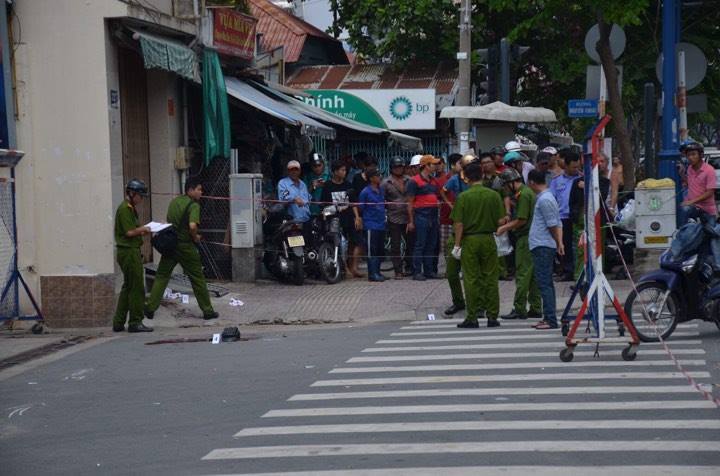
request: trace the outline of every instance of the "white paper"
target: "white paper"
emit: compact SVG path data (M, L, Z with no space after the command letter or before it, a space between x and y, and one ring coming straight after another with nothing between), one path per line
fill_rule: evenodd
M214 333L212 339L212 344L219 344L221 341L221 334L219 333Z
M243 306L244 304L244 302L238 299L232 298L229 303L230 306L235 307Z
M145 226L150 228L150 229L152 233L156 233L163 230L164 229L169 227L173 225L172 224L166 223L161 223L152 221L145 225Z
M183 294L182 297L182 303L185 304L189 304L189 295L185 294Z
M165 299L171 298L171 297L173 294L171 289L170 288L166 288L164 292L163 297Z
M427 320L434 321L435 319L435 315L433 314L428 314L427 318L429 319Z

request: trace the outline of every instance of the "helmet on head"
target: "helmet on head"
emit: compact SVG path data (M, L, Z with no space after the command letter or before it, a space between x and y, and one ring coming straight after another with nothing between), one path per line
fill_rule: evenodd
M543 152L550 154L551 156L554 155L558 154L558 150L555 147L549 146L542 149L542 153Z
M311 163L314 165L319 163L323 163L323 165L325 161L323 155L318 153L313 153L311 156Z
M520 151L522 148L520 143L516 141L510 141L506 143L504 148L509 152L514 151Z
M507 150L502 146L496 146L490 149L490 153L494 155L500 155L504 156L507 152Z
M419 155L414 155L411 159L410 166L419 166L420 164L420 162L423 156L418 154Z
M505 164L509 164L516 161L528 161L528 157L524 154L520 152L516 151L511 151L506 154L505 155L503 161Z
M469 164L479 159L473 154L466 154L460 159L461 167L465 167Z
M133 178L127 183L126 188L126 192L133 192L138 194L144 197L148 195L148 189L146 185L142 180Z
M390 168L392 168L400 166L405 167L406 163L405 159L399 156L395 156L391 158L390 163Z
M504 185L512 182L521 180L521 176L514 168L508 168L500 174L500 178Z
M686 154L690 151L698 151L701 157L704 155L704 149L703 145L693 140L690 140L683 142L679 149L680 153Z

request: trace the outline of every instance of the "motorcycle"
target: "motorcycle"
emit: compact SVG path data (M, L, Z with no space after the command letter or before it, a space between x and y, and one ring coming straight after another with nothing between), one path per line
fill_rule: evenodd
M337 206L331 205L323 208L322 213L311 220L311 237L306 247L306 271L310 274L322 278L329 284L335 284L341 281L344 275L344 262L343 239Z
M624 269L624 264L633 264L634 260L634 252L636 241L636 237L635 232L619 228L615 228L615 234L617 237L617 243L611 239L606 239L605 260L605 266L607 274L611 274L612 270L615 269L614 278L619 280L626 279L626 275Z
M679 323L697 319L714 322L720 330L720 279L715 273L713 268L714 258L710 250L710 240L719 238L715 231L707 225L703 225L702 243L695 249L683 255L677 256L669 249L660 256L660 269L646 274L641 277L636 289L628 297L625 303L624 310L637 329L639 338L644 342L657 342L668 338Z
M269 208L263 226L263 233L265 237L266 248L263 255L263 262L268 270L280 281L287 281L297 285L302 285L305 277L304 263L305 253L305 238L303 234L303 223L296 221L287 213L285 204L276 204Z

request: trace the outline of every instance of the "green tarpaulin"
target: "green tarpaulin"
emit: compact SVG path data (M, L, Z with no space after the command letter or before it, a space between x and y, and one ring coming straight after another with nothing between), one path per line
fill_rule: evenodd
M203 94L204 135L205 141L204 154L206 166L213 159L217 157L230 158L230 124L228 100L224 78L217 52L209 49L205 49L203 57L202 82Z
M145 32L132 30L139 39L145 67L149 69L154 68L163 69L177 74L192 81L199 81L198 66L197 56L193 50L181 43Z

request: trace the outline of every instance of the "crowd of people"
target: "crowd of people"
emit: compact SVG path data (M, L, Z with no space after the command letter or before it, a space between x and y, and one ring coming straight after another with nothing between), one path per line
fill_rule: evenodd
M388 177L381 177L376 159L366 154L356 154L353 161L341 160L333 162L328 174L323 156L315 154L303 180L300 162L292 161L287 164L287 176L278 183L278 199L289 203L288 211L296 221L306 222L326 205L335 205L339 211L344 235L348 242L347 271L353 277L365 277L358 268L361 257L367 257L367 280L378 283L388 279L380 270L381 259L389 258L393 263L394 279L410 278L417 281L447 279L453 301L443 314L449 317L465 309L467 318L457 326L464 328L478 328L480 318L487 318L488 327L500 326L498 319L539 319L534 328L557 329L553 272L557 281L574 281L582 265L582 255L576 244L582 230L583 190L580 154L572 149L544 148L532 162L516 141L478 155L471 153L450 155L447 160L429 155L416 155L407 163L401 156L390 159ZM511 312L500 316L499 283L500 279L515 279L516 291ZM497 256L496 236L511 235L514 251L510 257ZM601 166L601 191L606 198L611 196L607 162L605 157ZM445 260L445 276L438 272L440 258ZM389 235L390 251L385 250L386 235Z

